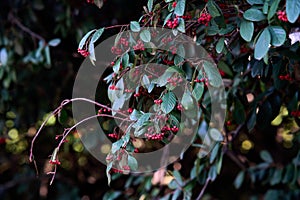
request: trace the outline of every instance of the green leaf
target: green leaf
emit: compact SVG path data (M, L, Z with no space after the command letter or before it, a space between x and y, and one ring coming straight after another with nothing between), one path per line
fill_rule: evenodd
M223 37L220 39L219 40L216 45L216 49L217 53L221 53L223 50L224 46L224 42L225 38Z
M269 5L268 1L265 1L263 7L263 12L264 14L268 14Z
M245 172L244 171L240 171L234 181L234 185L236 189L239 189L241 186L244 180Z
M120 139L118 140L112 144L111 153L114 154L121 148L124 142L122 139Z
M176 14L178 16L183 16L184 14L186 1L184 0L178 0L177 3L176 8L175 6L174 14Z
M222 139L224 139L222 134L219 130L215 128L211 128L210 130L209 128L209 134L211 138L215 141L220 142L224 140Z
M181 18L179 18L178 21L179 25L178 23L177 30L183 33L185 33L185 21Z
M153 0L148 0L147 5L148 11L151 12L152 12L153 6Z
M135 169L136 171L138 167L138 163L136 159L136 158L130 155L128 155L128 165L130 168L130 169L135 171Z
M221 144L217 143L216 144L213 148L210 154L209 161L211 165L215 160L217 157L219 151L220 145Z
M262 160L268 163L272 163L273 161L273 159L269 152L265 150L263 150L260 152L260 156Z
M88 50L89 54L89 58L92 64L95 65L96 58L94 48L94 43L90 42L89 45L89 49Z
M136 21L131 21L130 24L130 30L134 32L139 32L141 28L139 23Z
M271 41L272 45L277 47L283 45L285 41L286 37L286 33L285 31L282 27L278 26L270 26L269 29L271 36Z
M144 113L137 121L134 126L135 127L141 126L146 122L148 121L151 115L151 113Z
M218 66L218 68L225 72L228 76L233 77L233 73L231 69L225 62L221 61L219 61Z
M113 66L113 69L114 73L118 74L120 69L121 59L118 59Z
M140 39L145 42L150 42L151 40L151 34L149 30L142 30L140 34Z
M4 48L2 48L0 52L0 60L1 64L5 66L7 64L8 58L8 54L6 49Z
M278 6L280 2L280 0L274 0L271 5L268 13L267 18L269 20L274 16L278 8Z
M183 95L181 102L181 104L184 108L185 110L189 110L193 108L194 107L193 102L194 104L190 91L188 90L187 89Z
M298 19L300 12L300 1L298 0L286 0L286 11L287 17L289 22L293 23Z
M254 30L254 23L250 21L244 20L243 20L240 25L240 34L243 39L248 42L250 42L253 36Z
M97 30L93 35L91 41L91 43L94 43L100 38L104 31L104 28L101 28Z
M217 4L212 0L209 0L207 4L207 8L210 15L214 18L220 16L221 16L221 15L218 8Z
M250 117L247 123L247 127L250 133L250 131L252 131L256 123L256 109L255 109L251 112Z
M171 112L174 108L176 104L176 98L173 92L169 92L165 94L164 94L162 98L161 108L164 113L167 114Z
M244 18L250 21L256 21L254 22L265 20L266 18L266 17L261 10L256 9L252 8L251 8L247 10L246 10L243 15Z
M48 42L48 45L54 47L58 45L60 45L58 44L62 41L58 38L54 39L53 39Z
M135 109L134 109L132 113L130 115L130 120L138 120L143 114L143 113Z
M258 4L259 5L264 3L264 1L262 0L247 0L247 2L251 5Z
M44 48L46 60L46 64L50 66L51 64L50 50L49 46L45 46L45 50Z
M95 32L95 30L92 30L90 31L86 34L85 35L81 40L78 47L79 49L83 49L84 46L87 41L87 40L91 34Z
M216 179L217 175L217 169L215 165L211 166L209 171L208 174L209 179L213 181Z
M243 104L241 103L239 99L236 99L235 101L233 113L233 118L236 122L237 124L241 124L245 121L246 117L246 116Z
M175 178L177 183L181 186L182 186L183 182L182 178L179 172L180 171L175 170L173 171L173 175Z
M66 123L67 119L68 119L68 115L65 109L63 109L59 112L58 116L58 120L60 124L62 124Z
M163 27L164 26L165 26L167 22L171 17L173 13L169 13L166 17L164 21Z
M195 83L194 89L193 89L192 93L196 100L199 101L201 98L203 94L204 90L204 84L202 83Z
M214 87L220 87L222 84L223 83L222 78L219 73L218 69L215 67L213 63L205 60L203 63L204 70L208 78L210 85Z
M179 197L182 191L181 189L176 189L173 193L172 199L170 200L175 200L179 199ZM169 199L169 198L168 197L168 199Z
M254 53L254 57L259 60L261 60L267 53L269 49L269 46L271 42L271 36L268 28L265 28L260 35L258 39L256 44L255 45Z
M270 185L272 186L280 183L281 181L282 176L283 172L283 169L275 169L275 172L274 172L272 177L270 181Z

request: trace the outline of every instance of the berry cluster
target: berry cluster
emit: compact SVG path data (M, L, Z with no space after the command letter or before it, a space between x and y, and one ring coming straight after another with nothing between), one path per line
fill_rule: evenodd
M179 105L178 103L177 108L179 111L183 111L184 109L182 105L180 103Z
M222 78L223 77L227 74L223 71L223 70L219 69L219 72Z
M284 80L291 81L292 79L289 74L285 74L287 75L280 75L279 78L280 80Z
M89 3L93 4L94 2L94 0L87 0L87 3Z
M102 108L98 110L98 115L102 114L103 113L109 112L110 110L111 109Z
M163 62L168 65L174 65L174 61L172 60L164 59Z
M118 44L123 45L126 49L129 45L129 43L127 39L127 38L122 37L122 39L121 37L118 43Z
M118 90L118 88L114 85L112 85L108 87L110 88L108 89L113 90Z
M173 39L170 37L166 37L162 38L161 42L165 44L166 44L172 41Z
M173 2L172 5L173 9L174 8L177 6L177 2Z
M280 11L277 12L278 18L278 19L284 22L287 22L288 20L287 16L285 11L278 10Z
M176 17L172 20L171 19L167 20L167 27L170 28L174 29L175 28L179 25L179 22L178 17Z
M300 111L298 109L297 111L293 111L291 112L291 116L296 117L300 117Z
M133 111L133 108L128 108L127 111L130 115Z
M160 105L162 103L162 99L156 99L158 100L154 100L154 103L158 105Z
M140 40L138 40L136 45L134 46L133 47L134 50L136 51L141 50L139 51L144 51L145 50L144 43Z
M108 137L115 139L118 139L118 135L115 133L110 133L112 134L108 134Z
M83 57L85 57L89 56L89 52L86 50L78 48L77 50L79 54L80 53Z
M209 81L208 83L208 78L203 78L199 79L197 77L194 81L194 82L199 83L204 83L206 87L207 85L208 87Z
M177 84L182 82L184 80L180 77L170 77L172 78L168 78L167 81L168 83L175 87Z
M212 18L210 14L208 13L202 13L198 19L198 23L203 24L206 26L208 26L208 25Z
M113 54L120 55L122 53L122 49L116 46L113 46L111 49L111 51Z
M179 129L177 126L175 126L171 127L165 126L161 129L161 131L162 132L153 134L154 130L154 127L149 127L148 129L148 133L145 134L145 136L146 136L148 140L162 140L167 133L167 131L172 131L173 133L177 133Z
M175 55L177 51L177 48L175 46L171 46L169 49L173 55Z
M59 160L51 160L53 159L49 160L49 163L55 165L60 165L61 164Z

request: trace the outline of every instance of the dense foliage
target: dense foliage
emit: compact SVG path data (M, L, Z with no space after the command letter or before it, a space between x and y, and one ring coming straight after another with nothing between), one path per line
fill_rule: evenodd
M29 199L38 195L51 197L77 197L86 195L93 198L102 196L106 199L172 199L231 198L233 194L238 198L295 199L299 197L300 132L299 85L300 78L299 53L300 32L299 27L300 1L294 0L200 1L170 0L160 1L148 0L139 12L131 10L137 15L129 19L117 18L120 12L111 12L112 24L107 22L109 10L123 5L125 1L105 2L99 1L66 2L59 4L41 1L4 3L0 21L2 27L0 49L1 109L1 142L2 153L0 171L2 175L0 193L5 198L17 196L36 187L36 193L26 194ZM70 105L74 100L59 102L64 98L70 99L73 74L80 65L78 56L88 57L94 67L99 67L96 47L98 43L115 33L119 33L110 49L113 58L108 64L99 84L99 92L96 96L97 111L93 117L97 117L105 134L113 143L109 151L101 147L101 151L108 153L106 172L103 166L87 155L76 131ZM196 132L191 147L174 162L150 175L129 174L139 169L138 154L160 148L180 135L189 135L191 130ZM209 54L209 59L200 61L185 57L189 52L188 44L202 45ZM210 121L214 103L226 110L225 121ZM38 139L30 156L33 165L28 167L27 156L29 145L41 124L43 129ZM43 174L49 173L54 179L53 186L48 187L48 179L41 177L39 182L35 182L34 167ZM210 97L210 90L224 86L226 96ZM157 37L156 28L171 28L171 33ZM199 118L196 130L189 127L194 117ZM114 119L121 120L126 129L118 129ZM165 70L158 69L148 63L166 65ZM203 148L210 146L208 155L203 157ZM51 115L49 106L59 106ZM182 43L183 33L191 38ZM182 96L175 95L178 88L183 91ZM44 124L35 121L42 118L47 119ZM203 139L209 125L208 138ZM111 186L101 187L107 184L106 175ZM50 159L46 159L48 152L52 152ZM49 19L56 27L50 27ZM22 184L29 179L31 184ZM7 193L17 189L18 193ZM102 16L100 23L96 18ZM76 178L72 177L74 173L78 174Z

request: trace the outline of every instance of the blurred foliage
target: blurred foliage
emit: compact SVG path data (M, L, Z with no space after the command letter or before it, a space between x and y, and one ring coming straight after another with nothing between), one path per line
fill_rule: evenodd
M224 72L223 80L225 84L228 98L227 104L228 108L224 130L226 141L216 145L208 157L199 159L198 148L195 144L186 152L184 158L150 176L141 176L113 174L111 187L107 186L105 167L88 154L84 149L76 132L69 135L60 156L61 165L53 185L49 186L49 177L45 174L53 169L47 159L57 142L54 138L63 130L54 125L59 123L66 127L72 124L71 107L66 107L66 117L50 121L38 141L35 150L37 168L41 173L37 179L34 165L28 163L28 158L30 143L43 119L65 98L70 98L74 77L82 59L76 51L78 43L85 33L92 29L119 24L129 24L131 20L138 20L143 11L142 5L147 5L147 9L160 9L154 0L144 1L123 0L105 1L100 11L95 5L82 0L72 1L64 1L19 0L9 1L3 0L1 4L0 25L0 78L1 82L0 115L0 199L22 198L27 199L92 199L96 198L111 199L169 199L196 198L203 188L207 186L203 199L226 199L234 197L238 199L275 199L299 199L300 172L299 133L299 83L300 79L299 54L299 1L262 0L234 1L227 2L221 1L192 1L187 3L186 12L196 19L205 6L213 18L208 26L199 25L187 33L196 36L196 41L205 47L216 61L220 70ZM172 10L172 1L167 0L165 4L169 5L160 17L163 21ZM286 10L288 22L280 21L277 16L277 10ZM101 37L106 37L120 30L109 30ZM206 127L205 120L199 127ZM180 8L175 9L178 14L182 12ZM183 31L180 25L177 31ZM178 0L178 4L186 1ZM131 29L137 28L132 25Z

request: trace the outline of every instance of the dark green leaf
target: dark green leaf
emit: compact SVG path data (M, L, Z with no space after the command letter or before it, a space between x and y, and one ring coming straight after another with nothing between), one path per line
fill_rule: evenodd
M194 107L193 102L193 98L192 100L191 94L189 90L186 90L184 94L183 95L181 102L181 104L184 108L185 110L189 110L193 108Z
M176 14L178 16L183 16L184 14L186 1L184 0L178 0L177 3L176 8L175 6L174 14Z
M139 110L134 109L130 116L130 119L133 120L137 120L143 115L142 112L138 111Z
M192 93L196 100L199 101L201 98L203 94L204 90L204 84L202 83L195 83L194 89L193 89Z
M217 129L216 128L212 128L210 129L209 130L209 134L211 138L215 141L219 142L223 141L223 136L221 132Z
M209 0L207 4L207 8L209 13L213 18L216 17L221 16L221 15L218 8L217 4L212 0Z
M269 5L268 1L265 1L263 7L263 12L264 14L268 14Z
M237 124L241 124L245 121L246 117L246 116L243 104L239 101L241 100L236 99L235 101L233 114L233 118L236 122Z
M271 42L271 36L268 28L265 28L260 35L255 45L254 53L254 57L259 60L261 60L267 53L269 49L269 46Z
M178 21L179 25L178 23L177 30L183 33L185 33L185 21L181 18L179 18Z
M275 169L275 170L272 177L270 181L270 185L272 185L272 186L280 183L281 181L283 169Z
M253 36L254 30L254 23L250 21L244 20L243 20L240 25L240 32L241 36L245 41L250 42Z
M204 61L203 64L204 70L208 78L210 85L214 87L220 87L222 84L223 83L222 78L217 68L213 63L208 61Z
M130 168L130 169L134 171L137 170L138 166L138 162L137 162L136 158L130 155L128 155L128 165Z
M252 8L251 8L247 10L246 10L243 15L245 19L249 20L250 21L255 21L255 22L264 20L265 18L266 20L266 17L261 10L256 9Z
M153 0L148 0L147 5L148 11L151 12L152 12L153 4Z
M225 72L225 74L226 74L231 77L233 76L233 73L231 69L225 62L221 61L219 61L218 66L219 69Z
M221 53L223 50L224 46L224 42L225 38L223 37L221 38L220 38L216 45L216 49L217 53Z
M101 28L99 29L94 33L92 37L91 42L94 43L100 38L104 31L104 28Z
M167 114L171 112L174 108L176 104L176 98L173 92L169 92L165 94L164 94L162 98L161 108L164 113Z
M300 1L298 0L286 0L286 11L287 17L289 22L293 23L298 19L300 12Z
M54 39L53 39L48 42L48 45L54 47L58 45L60 45L58 44L62 41L58 38Z
M234 185L236 189L239 189L241 186L244 180L245 172L244 171L240 171L234 181Z
M268 18L269 21L275 14L278 8L278 6L280 2L280 0L274 0L271 5L269 10L267 18Z
M216 144L213 148L210 154L209 160L211 165L213 162L214 162L217 157L219 151L220 145L221 144L217 143Z
M250 117L247 123L247 127L250 133L250 131L252 131L256 123L256 108L251 112Z
M87 40L91 34L95 32L95 30L92 30L88 32L81 40L78 47L80 49L85 49L83 48L84 46L87 41Z
M262 4L265 2L262 0L247 0L247 2L251 5L257 4L258 5Z
M145 29L146 30L142 30L140 34L140 39L145 42L150 42L151 40L151 35L150 31Z
M260 153L260 156L262 160L268 163L272 163L273 161L272 157L268 151L264 150L263 149Z
M130 30L134 32L139 32L141 28L140 29L140 24L139 23L135 21L131 21L130 24Z
M269 29L271 36L271 44L277 47L283 45L285 41L286 37L286 33L285 31L282 27L278 26L270 26Z
M173 171L173 175L175 178L177 183L181 186L182 186L183 182L182 178L179 172L180 171L175 170Z

